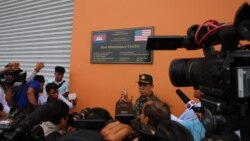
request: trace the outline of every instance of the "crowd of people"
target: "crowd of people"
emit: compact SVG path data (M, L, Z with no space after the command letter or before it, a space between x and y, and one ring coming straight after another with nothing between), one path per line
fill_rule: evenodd
M154 140L163 141L167 140L176 141L200 141L205 135L205 130L199 119L195 112L187 108L183 114L179 118L173 115L168 104L157 97L153 90L154 88L153 77L149 74L139 74L138 85L140 96L138 97L133 105L134 119L132 119L130 124L123 123L113 118L106 109L100 107L90 108L84 112L84 115L79 119L85 119L98 120L102 119L104 124L99 124L98 129L90 128L88 130L82 129L76 125L78 120L73 116L71 119L73 124L69 124L69 109L73 108L77 103L77 99L72 101L67 98L69 91L69 85L67 81L63 79L65 68L61 66L55 66L55 76L53 79L46 82L44 76L36 74L45 66L42 62L36 63L32 72L19 80L20 84L16 84L17 80L10 84L6 85L6 80L12 80L10 73L5 73L19 70L19 63L15 62L11 62L0 72L0 76L5 77L5 81L1 81L0 90L0 119L6 119L11 112L22 112L27 113L27 116L40 107L50 105L45 118L36 125L32 130L32 134L42 140L51 141L66 141L101 140L121 141L125 140L130 141L141 141ZM125 101L129 101L127 91L122 90L121 93L121 99Z

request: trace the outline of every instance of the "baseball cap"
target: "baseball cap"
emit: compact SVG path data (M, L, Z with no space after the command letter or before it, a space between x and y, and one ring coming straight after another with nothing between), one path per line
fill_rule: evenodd
M140 83L138 82L142 83L153 84L153 79L151 75L147 74L140 74L139 76L139 80L136 82Z

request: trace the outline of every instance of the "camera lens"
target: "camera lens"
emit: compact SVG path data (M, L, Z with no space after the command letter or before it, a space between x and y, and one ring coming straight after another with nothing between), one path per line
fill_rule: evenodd
M169 73L171 82L174 86L181 87L190 86L194 86L196 81L195 82L196 78L195 77L199 71L200 62L201 58L194 58L192 59L188 58L190 59L177 59L172 61L170 65Z

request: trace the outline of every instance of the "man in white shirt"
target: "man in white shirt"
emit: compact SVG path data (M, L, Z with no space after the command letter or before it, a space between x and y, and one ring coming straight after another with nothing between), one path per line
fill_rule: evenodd
M3 112L7 114L9 113L10 109L10 108L7 103L5 99L5 93L2 87L0 85L0 103L2 104L3 108Z
M65 68L61 66L56 66L55 69L55 73L54 71L55 78L54 78L50 80L48 80L47 85L48 83L52 83L52 82L57 84L59 88L58 87L58 91L59 95L63 95L63 96L67 97L67 96L69 92L69 85L68 81L67 81L63 79L65 71Z
M46 92L46 95L44 92L43 94L39 96L39 100L38 104L40 105L44 105L47 101L58 99L62 101L67 104L69 108L73 108L75 105L75 104L71 102L62 95L59 94L58 91L59 93L58 89L58 85L55 83L48 83L45 88Z

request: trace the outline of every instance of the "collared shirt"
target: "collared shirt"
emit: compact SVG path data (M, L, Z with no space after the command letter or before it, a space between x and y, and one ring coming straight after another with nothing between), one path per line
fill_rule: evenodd
M186 121L189 120L197 119L198 118L196 114L193 110L194 109L188 108L179 116L179 119ZM198 107L201 107L201 103L198 103L194 106Z
M199 141L205 137L205 129L203 125L197 117L196 119L180 122L178 123L180 123L189 130L192 135L193 135L194 141Z
M10 108L7 103L5 99L5 93L2 87L0 87L0 103L1 103L3 107L3 111L7 114L10 112Z
M169 115L171 116L171 120L175 121L181 123L179 122L184 122L184 121L180 119L173 114Z
M60 87L58 90L58 94L61 95L67 92L69 92L69 82L65 80L59 81L61 82L56 82L54 78L52 79L47 81L47 85L49 83L56 83L58 85L62 83L64 81L65 81Z

